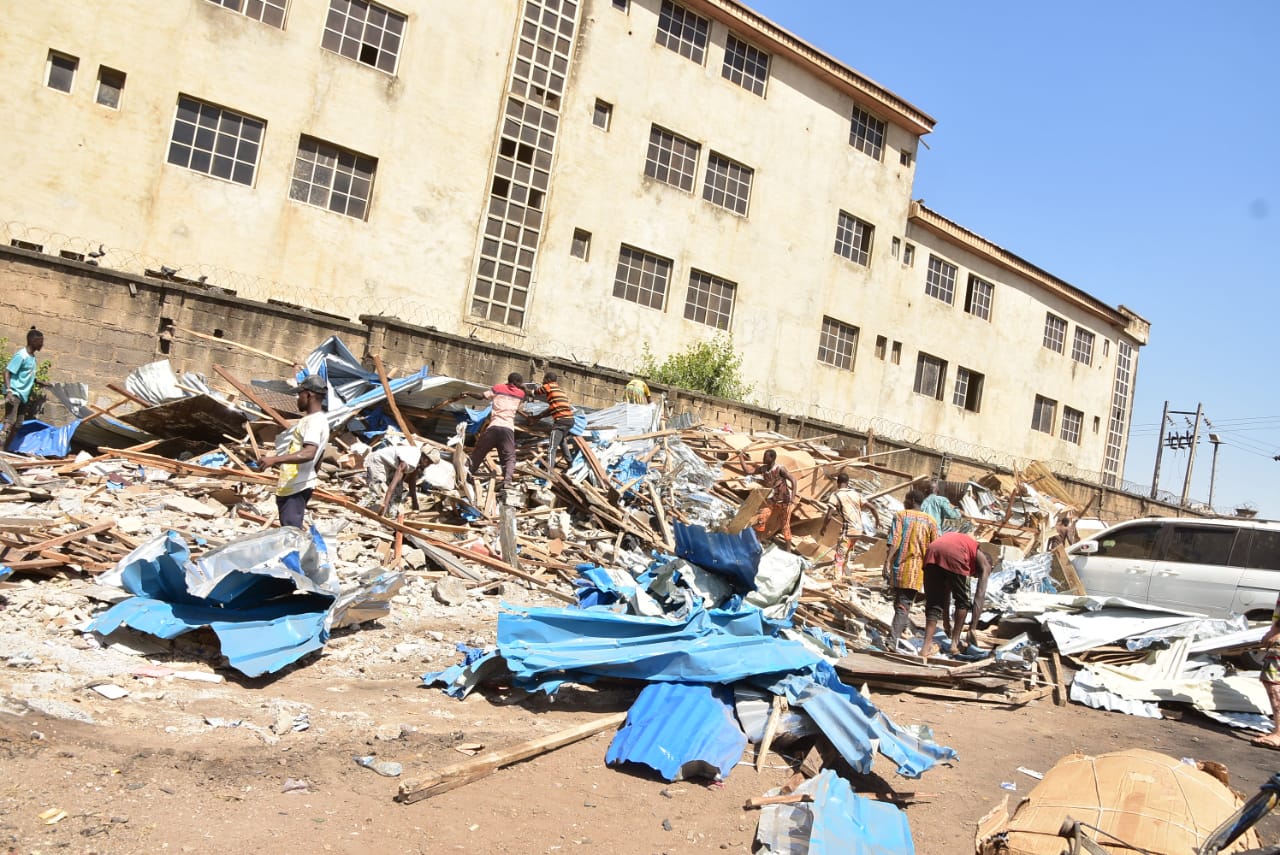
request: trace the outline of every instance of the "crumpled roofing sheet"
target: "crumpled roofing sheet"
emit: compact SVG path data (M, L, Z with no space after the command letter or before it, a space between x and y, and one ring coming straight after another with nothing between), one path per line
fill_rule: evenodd
M748 741L734 714L731 691L727 687L681 683L651 683L643 689L630 708L625 724L615 735L606 754L606 764L639 763L655 770L668 782L696 777L720 780L727 776L742 756Z
M674 522L673 527L676 554L691 563L730 579L739 591L754 591L756 575L762 552L762 548L752 528L746 527L737 535L720 532L712 532L700 525L686 525L680 522Z
M861 797L854 793L850 784L831 770L827 769L796 788L795 792L813 796L813 802L787 805L768 805L762 809L756 836L762 852L774 855L912 855L915 851L906 814L893 804Z

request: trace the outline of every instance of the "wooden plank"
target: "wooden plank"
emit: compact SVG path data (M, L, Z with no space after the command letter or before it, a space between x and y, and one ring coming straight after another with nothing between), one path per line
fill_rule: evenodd
M756 757L755 767L758 775L763 769L764 759L771 746L787 705L785 698L779 695L774 695L771 700L771 707L765 726L762 738L759 744Z
M1058 650L1055 648L1050 650L1049 663L1050 676L1052 680L1054 689L1054 703L1058 706L1068 706L1068 697L1063 676L1063 664Z
M143 408L148 408L154 405L142 398L131 393L126 389L116 384L108 383L107 387L109 390L121 395L130 401Z
M214 364L213 369L217 374L229 383L241 394L260 408L262 412L282 427L289 427L288 421L277 411L269 405L248 385L241 382L222 366Z
M1086 588L1076 573L1064 546L1060 544L1051 552L1053 565L1053 577L1066 586L1061 592L1081 596L1086 595Z
M553 734L526 741L500 751L496 751L450 767L421 782L411 780L401 783L395 800L403 804L411 804L481 779L506 766L541 755L618 726L625 722L628 713L620 712L586 722Z
M813 795L808 793L792 793L776 796L761 796L748 799L743 806L744 810L758 809L767 805L806 803L810 803L814 801Z
M373 359L376 370L385 395L388 408L391 412L401 432L406 439L411 440L414 435L408 426L396 403L394 396L390 387L388 377L381 360L380 355L374 354Z
M291 369L295 367L295 361L237 342L233 340L210 335L175 325L173 329L213 343L234 347L267 359L272 360L290 367Z
M21 547L22 552L37 553L77 541L87 537L108 531L115 526L115 520L112 519L38 543Z

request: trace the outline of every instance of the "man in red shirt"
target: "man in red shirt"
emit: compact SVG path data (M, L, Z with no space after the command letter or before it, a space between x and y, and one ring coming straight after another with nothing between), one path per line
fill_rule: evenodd
M947 532L930 543L925 555L924 586L926 609L926 624L921 657L927 659L937 651L933 641L938 622L944 617L949 607L949 600L954 599L955 611L951 633L951 651L958 650L959 640L966 621L975 608L970 590L970 577L976 577L980 579L990 572L991 566L987 556L979 550L977 541L970 535L958 532ZM974 612L975 623L980 609Z
M487 399L491 404L491 412L487 426L478 438L469 459L472 473L478 469L489 451L497 449L503 470L502 488L511 488L516 464L515 419L520 410L525 398L522 375L513 371L508 377L506 384L497 384L482 394L466 393L469 397Z

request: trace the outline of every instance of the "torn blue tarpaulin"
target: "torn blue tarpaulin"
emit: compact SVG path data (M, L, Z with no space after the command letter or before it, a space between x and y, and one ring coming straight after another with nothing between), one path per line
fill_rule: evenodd
M330 628L330 612L339 592L321 537L288 527L267 530L228 544L194 561L181 537L172 531L142 545L99 580L104 584L115 584L136 595L94 619L86 630L107 635L123 625L167 639L209 625L220 639L222 651L234 668L251 677L279 670L325 644Z
M675 522L673 528L677 555L691 563L729 578L740 592L755 590L755 579L762 551L754 531L749 527L735 535L722 532L709 532L705 527Z
M871 751L877 739L879 752L897 764L899 775L915 779L936 763L957 758L954 750L917 737L891 720L868 699L840 681L834 667L825 661L820 661L809 672L790 675L776 681L760 680L752 681L775 694L783 695L793 705L803 709L856 771L867 774L871 768Z
M0 565L0 582L9 576L13 573L12 568L6 565Z
M465 697L482 681L505 671L505 665L496 652L487 652L458 642L456 649L464 654L463 662L437 672L430 672L423 675L423 686L428 687L440 684L449 696L461 699Z
M656 682L691 682L726 684L761 674L782 675L800 670L819 662L819 657L800 643L773 637L774 628L757 609L734 611L695 609L685 621L614 613L602 609L536 608L503 612L498 619L498 649L521 686L537 690L546 679L563 680L565 672L580 680L580 676L628 678Z
M762 810L756 837L762 852L771 855L911 855L915 852L906 814L893 804L857 796L847 781L827 768L795 789L795 793L812 796L813 802L781 805L766 805Z
M8 450L16 453L47 458L60 458L68 456L71 446L72 437L82 422L78 419L56 427L38 420L31 419L24 422L15 433Z
M642 691L631 706L624 726L615 735L606 754L606 764L637 763L653 768L668 782L690 778L712 778L718 780L727 776L742 756L747 740L734 715L731 690L722 686L676 683L651 683Z

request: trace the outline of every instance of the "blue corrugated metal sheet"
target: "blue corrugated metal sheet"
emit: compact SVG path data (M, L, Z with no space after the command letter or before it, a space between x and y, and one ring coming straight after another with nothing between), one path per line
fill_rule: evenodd
M643 764L657 771L668 781L696 777L721 779L728 775L741 757L747 740L734 715L731 692L727 688L696 684L670 683L653 683L644 689L630 708L625 725L615 736L606 754L606 763L610 765L629 762Z
M701 526L693 526L675 522L673 527L677 555L691 563L720 574L732 580L739 591L751 591L755 589L755 578L762 551L754 531L749 527L736 535L720 532L711 533Z
M831 770L823 770L819 775L798 787L795 792L814 796L813 803L766 806L762 811L757 833L763 852L773 855L914 855L914 846L905 813L892 804L856 796L848 782Z

